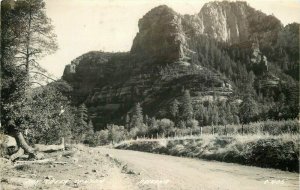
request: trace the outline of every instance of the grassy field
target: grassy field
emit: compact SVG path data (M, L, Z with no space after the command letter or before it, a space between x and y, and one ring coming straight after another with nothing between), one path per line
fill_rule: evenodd
M288 171L299 172L299 138L297 134L283 134L279 135L259 134L255 134L241 135L237 134L227 135L213 135L206 134L202 135L155 139L143 139L123 141L114 147L118 149L125 149L141 151L178 156L197 158L242 164L247 165L270 168L275 168Z

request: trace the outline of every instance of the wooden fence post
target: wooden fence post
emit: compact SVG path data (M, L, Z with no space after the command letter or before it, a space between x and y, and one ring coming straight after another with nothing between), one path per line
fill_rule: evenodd
M244 125L242 123L242 136L244 133Z

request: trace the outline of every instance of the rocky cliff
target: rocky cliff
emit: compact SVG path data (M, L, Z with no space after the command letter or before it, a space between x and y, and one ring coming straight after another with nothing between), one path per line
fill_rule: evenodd
M225 2L211 2L204 5L198 14L194 15L180 15L170 8L164 5L154 8L147 13L144 17L139 20L139 31L135 38L131 49L131 53L136 54L141 54L151 58L168 61L183 60L189 57L191 51L187 42L193 40L196 36L205 35L217 40L218 41L226 42L232 44L248 41L252 42L257 40L264 45L273 45L276 41L278 33L282 27L281 22L273 16L269 16L252 8L245 2Z
M140 54L145 55L148 57L170 62L178 60L184 59L186 53L187 43L186 35L184 33L182 23L182 16L177 13L170 8L164 5L151 9L142 19L139 20L139 31L135 38L131 49L131 53L136 54Z
M67 81L74 87L73 99L76 104L86 102L95 126L102 129L107 122L122 123L122 119L130 110L135 102L142 102L145 113L159 117L163 117L166 113L170 102L175 98L180 98L184 89L190 89L194 102L210 99L214 96L224 99L240 93L241 85L239 80L243 78L239 75L248 75L252 67L251 59L256 54L260 56L262 60L273 60L273 66L276 70L276 60L269 56L274 54L278 34L283 28L281 22L273 16L269 16L252 8L244 2L211 2L204 5L198 14L192 15L180 15L170 8L164 5L153 8L140 19L138 24L139 29L129 53L116 53L90 52L79 57L66 66L63 77ZM238 51L231 47L239 47ZM258 61L255 65L261 65Z

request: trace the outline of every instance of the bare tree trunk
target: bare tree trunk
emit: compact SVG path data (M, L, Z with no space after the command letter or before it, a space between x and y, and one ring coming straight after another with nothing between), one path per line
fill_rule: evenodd
M15 137L17 142L19 146L20 147L24 149L25 153L28 153L30 157L35 157L35 152L33 148L27 144L27 143L22 133L23 132L17 131L15 131L14 137Z
M10 156L10 160L13 161L22 156L23 154L24 156L24 150L21 148L19 148L17 152Z
M17 131L19 130L14 130L13 134L12 134L13 136L16 140L17 144L19 148L17 152L10 156L10 160L14 161L15 160L25 154L26 152L29 156L29 158L39 159L39 157L43 157L43 155L39 154L37 154L33 148L27 144L27 143L22 133L23 132Z

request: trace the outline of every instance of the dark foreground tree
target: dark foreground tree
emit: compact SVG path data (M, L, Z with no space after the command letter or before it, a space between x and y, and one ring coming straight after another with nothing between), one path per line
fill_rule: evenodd
M19 126L22 131L28 131L25 135L29 141L33 144L55 144L60 143L62 137L66 137L67 138L71 136L71 129L74 125L74 110L71 106L67 98L52 84L47 86L34 89L31 96L29 100L27 100L28 104L27 111L23 110L22 115L24 119L22 125Z
M22 133L24 128L20 126L23 125L28 118L22 114L31 109L30 108L31 88L32 83L38 83L37 81L33 81L32 75L29 73L40 74L46 77L48 75L42 74L43 70L38 63L38 59L49 53L54 52L57 48L55 35L52 32L53 27L51 24L50 20L45 13L45 3L41 0L24 0L12 1L6 0L1 3L1 77L2 81L1 90L1 123L7 132L12 134L16 138L19 145L21 147L28 153L34 157L34 150L26 142Z

